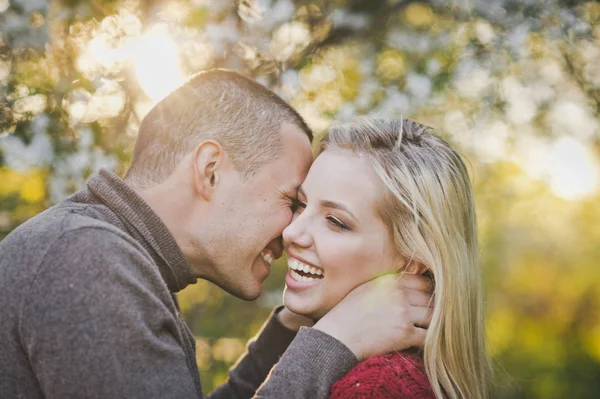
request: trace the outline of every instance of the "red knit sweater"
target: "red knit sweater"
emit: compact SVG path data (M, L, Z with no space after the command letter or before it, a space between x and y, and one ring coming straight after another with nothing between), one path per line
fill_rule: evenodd
M332 386L329 399L348 399L371 398L394 399L435 399L435 396L427 379L421 354L402 352L371 357L355 366L350 372Z

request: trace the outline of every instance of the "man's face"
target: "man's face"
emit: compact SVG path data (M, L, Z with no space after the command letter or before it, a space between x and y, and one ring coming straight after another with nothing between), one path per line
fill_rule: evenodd
M221 179L221 189L215 201L215 219L219 224L215 229L216 236L220 238L217 242L213 242L210 248L204 248L210 255L213 271L208 279L234 295L247 300L257 299L261 292L261 285L270 272L270 262L282 255L281 233L291 221L293 213L292 206L297 194L297 188L305 178L312 161L311 145L305 133L293 124L283 124L281 130L283 150L279 158L264 166L254 175L244 179L240 173L231 173Z

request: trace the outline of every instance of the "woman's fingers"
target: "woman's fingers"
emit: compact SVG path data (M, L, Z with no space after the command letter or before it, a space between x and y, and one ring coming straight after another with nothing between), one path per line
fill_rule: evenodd
M415 327L426 330L430 325L433 312L433 308L429 307L414 307L414 305L411 309L411 318Z
M433 307L433 295L427 292L416 290L406 290L405 295L410 305L417 307L421 307L425 308L429 307Z
M425 276L406 273L403 273L399 275L398 279L404 289L415 290L425 292L431 294L434 292L434 284L431 279Z
M427 333L427 330L422 328L416 327L415 326L412 335L411 333L410 343L411 347L418 348L423 348L424 346Z

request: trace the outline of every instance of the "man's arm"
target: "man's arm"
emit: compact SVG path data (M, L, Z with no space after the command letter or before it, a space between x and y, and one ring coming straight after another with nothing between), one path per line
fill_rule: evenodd
M174 305L156 267L127 237L107 229L83 228L64 234L51 248L32 283L22 307L20 327L21 340L45 398L132 398L201 397L202 393L193 373L198 372L185 354L182 336L178 327Z
M316 329L303 327L287 350L254 397L255 399L262 398L284 398L297 399L304 398L308 399L327 398L329 394L330 386L345 375L348 371L358 363L356 356L342 343L330 335Z
M236 364L229 372L229 380L219 387L210 395L209 399L251 398L259 387L265 380L272 367L277 363L296 335L298 327L286 321L286 309L279 308L274 311L255 338L249 342L246 353L242 355ZM280 320L282 315L285 320Z
M263 385L258 391L255 398L324 399L328 397L331 385L342 377L360 361L374 355L423 346L427 328L431 317L431 285L426 278L412 275L405 275L400 278L396 276L385 276L364 284L354 290L312 328L302 328L279 362L274 368Z

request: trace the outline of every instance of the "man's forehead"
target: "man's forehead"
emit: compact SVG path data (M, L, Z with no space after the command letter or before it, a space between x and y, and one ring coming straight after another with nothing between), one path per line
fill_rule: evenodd
M278 160L271 165L271 171L277 183L278 189L284 193L296 195L298 187L304 180L313 161L311 145L309 140L305 133L296 126L285 123L282 127L282 132L283 150Z

